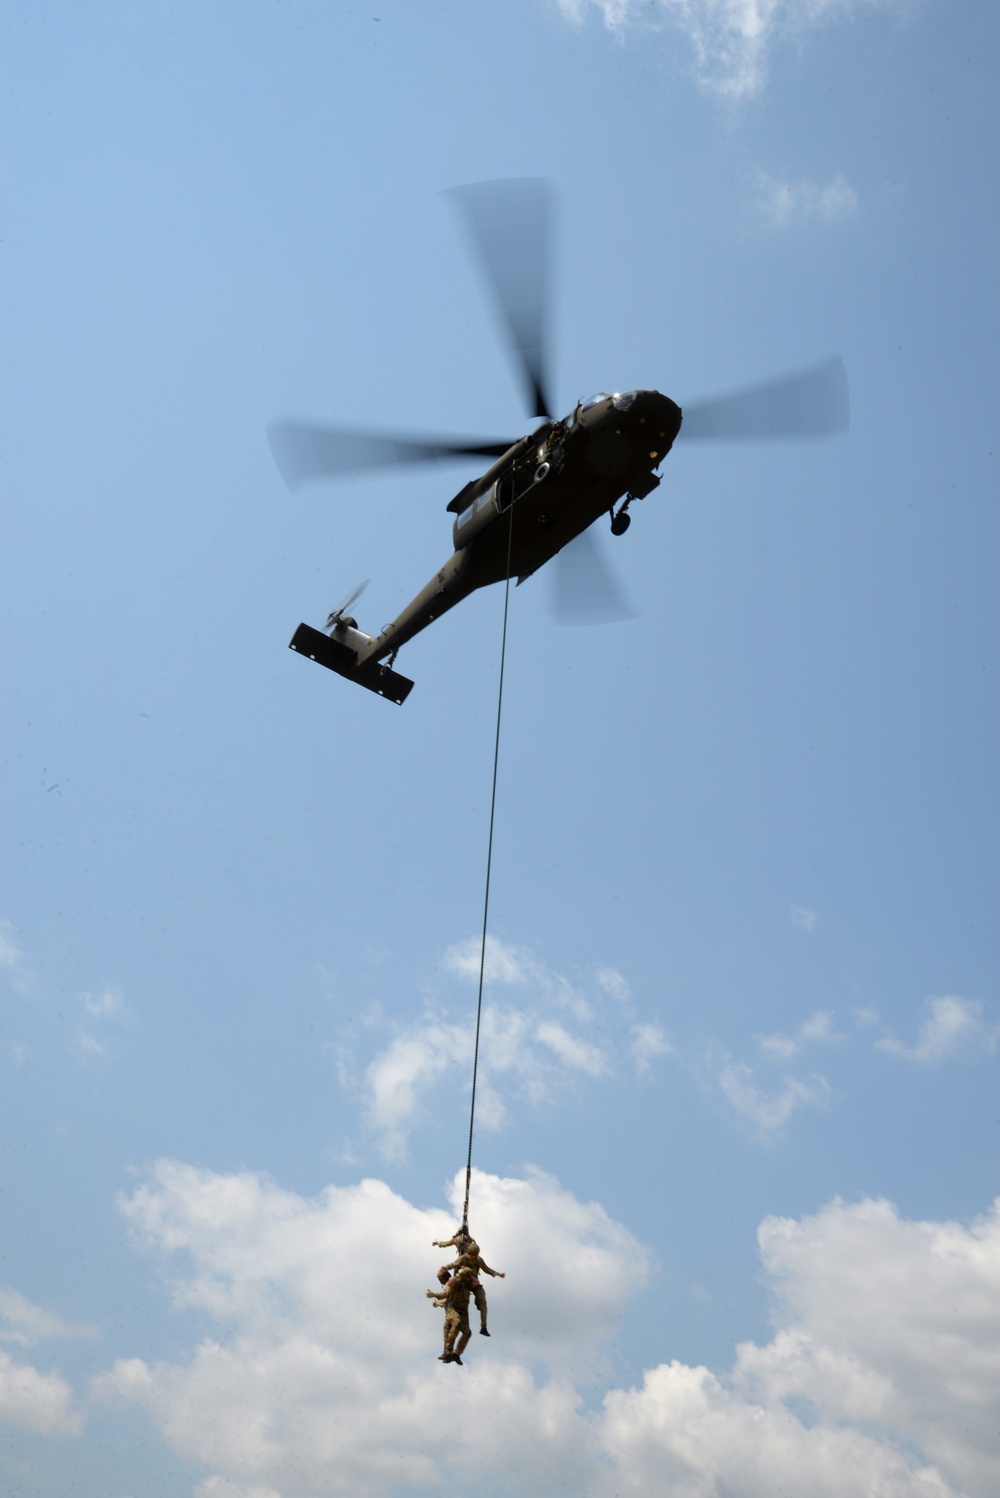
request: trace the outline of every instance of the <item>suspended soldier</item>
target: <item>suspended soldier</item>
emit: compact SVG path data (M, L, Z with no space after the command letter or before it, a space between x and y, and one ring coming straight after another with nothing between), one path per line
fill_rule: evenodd
M481 1257L478 1243L470 1238L456 1259L439 1271L439 1279L450 1271L458 1272L465 1268L471 1269L472 1277L471 1287L475 1302L481 1321L480 1334L487 1337L491 1336L487 1327L487 1315L488 1311L486 1295L479 1278L480 1273L484 1273L494 1277L505 1278L505 1273L492 1269ZM441 1243L434 1246L446 1246Z
M444 1330L444 1350L438 1359L443 1362L456 1362L462 1366L461 1353L465 1350L471 1335L468 1314L468 1305L473 1271L466 1266L459 1269L440 1291L427 1290L426 1294L438 1308L445 1307Z

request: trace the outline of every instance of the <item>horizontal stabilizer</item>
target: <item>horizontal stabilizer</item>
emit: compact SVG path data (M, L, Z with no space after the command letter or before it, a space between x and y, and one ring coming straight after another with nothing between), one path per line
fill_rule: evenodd
M289 644L291 649L306 656L333 671L400 705L404 702L413 686L413 682L386 666L374 661L369 661L359 667L355 651L306 624L301 623Z

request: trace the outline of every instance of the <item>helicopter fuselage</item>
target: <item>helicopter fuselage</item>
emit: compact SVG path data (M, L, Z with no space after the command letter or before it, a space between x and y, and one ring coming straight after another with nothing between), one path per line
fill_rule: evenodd
M453 531L454 552L422 590L377 637L360 632L353 619L340 619L330 637L354 651L359 667L385 659L474 590L512 576L522 583L621 499L639 499L653 491L660 481L654 471L669 451L681 427L682 411L672 400L656 391L633 391L623 395L599 395L581 404L564 421L545 423L513 445L484 475L466 485L447 507L456 514Z

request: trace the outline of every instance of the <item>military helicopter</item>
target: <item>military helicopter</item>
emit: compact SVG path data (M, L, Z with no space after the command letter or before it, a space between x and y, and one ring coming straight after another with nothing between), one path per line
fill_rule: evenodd
M488 457L495 460L482 475L465 484L446 506L454 514L452 554L417 596L377 636L364 633L347 611L363 590L359 588L327 617L327 634L302 623L289 647L399 705L414 684L392 668L400 647L475 590L513 576L519 584L555 557L563 566L563 617L573 621L624 616L615 586L585 534L598 518L608 517L612 534L622 537L630 525L630 505L649 496L662 481L657 471L683 429L684 441L825 436L848 429L849 401L844 365L839 357L755 387L681 407L655 389L596 394L556 420L546 384L546 314L553 194L544 179L515 179L473 184L450 193L464 219L492 291L524 383L530 411L542 423L517 440L421 439L402 434L280 421L267 428L275 463L288 486L376 467L449 458Z

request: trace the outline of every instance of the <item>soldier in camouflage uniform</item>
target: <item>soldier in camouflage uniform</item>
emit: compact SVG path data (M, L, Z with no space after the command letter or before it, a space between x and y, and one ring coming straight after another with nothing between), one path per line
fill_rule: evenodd
M427 1290L426 1294L438 1308L443 1306L445 1310L444 1331L444 1349L438 1360L445 1362L456 1362L462 1366L461 1353L465 1350L471 1335L468 1316L468 1305L473 1273L469 1267L463 1265L440 1291Z
M458 1257L439 1271L439 1279L450 1271L457 1272L465 1268L471 1269L472 1275L471 1288L481 1321L480 1334L489 1337L490 1333L487 1328L487 1301L485 1291L479 1279L481 1272L494 1277L505 1278L505 1273L494 1270L481 1258L478 1244L470 1238L466 1238L465 1246L461 1248ZM445 1246L443 1243L434 1246Z

